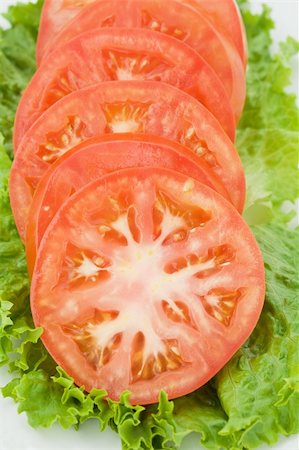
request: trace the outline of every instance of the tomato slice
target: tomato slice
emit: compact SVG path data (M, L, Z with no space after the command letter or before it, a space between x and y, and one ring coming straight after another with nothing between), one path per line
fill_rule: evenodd
M46 229L62 204L75 192L83 186L107 173L124 168L137 167L163 167L175 170L198 180L202 183L207 185L229 199L227 191L205 162L198 159L196 155L189 149L177 144L152 136L116 135L112 137L90 139L74 148L56 161L42 178L35 193L30 209L26 230L26 250L29 273L32 274L36 257L36 253Z
M244 204L245 188L244 172L237 151L219 124L207 109L189 95L169 85L151 81L121 81L104 83L72 93L53 105L37 120L23 138L13 164L10 177L10 191L12 208L19 233L24 240L25 234L25 225L32 197L39 181L53 162L76 145L90 137L106 134L127 132L162 136L192 149L199 159L203 159L224 184L234 205L241 212Z
M243 24L237 5L234 0L179 0L183 3L189 4L198 8L212 22L216 29L233 42L245 66L247 59L247 46L245 30ZM83 7L95 2L95 0L45 0L42 11L37 44L37 60L41 61L43 54L47 52L47 47L57 34L81 11Z
M43 57L46 61L50 51L62 44L67 42L81 33L97 28L117 27L140 28L146 28L173 36L191 46L209 63L221 80L231 101L233 109L237 118L241 115L245 99L246 89L245 75L242 61L234 45L217 31L209 20L200 11L180 2L180 0L170 0L169 7L165 7L165 1L157 0L132 0L124 2L120 5L119 0L100 0L89 5L85 6L79 14L67 24L45 50Z
M263 305L265 284L262 258L257 244L245 221L224 198L206 186L178 172L155 168L134 168L114 172L87 185L72 196L61 208L49 226L41 242L31 286L31 306L35 325L43 327L42 341L55 360L75 380L76 385L84 385L87 391L96 388L106 389L111 399L118 400L122 392L127 389L132 393L131 403L145 404L157 402L160 389L165 390L171 399L186 394L205 384L221 368L248 337L255 326Z
M219 79L207 63L192 49L172 37L148 30L112 29L100 29L85 34L55 51L36 74L23 95L17 113L14 132L15 149L17 148L22 137L29 127L41 114L44 110L64 96L75 90L89 86L101 81L122 79L126 80L135 79L150 79L158 81L162 81L180 88L196 98L208 108L219 121L233 141L235 133L235 121L228 97Z
M199 10L212 22L214 26L223 36L232 41L238 52L245 68L247 63L248 55L246 32L240 12L235 0L179 0L183 3L188 4L194 8Z

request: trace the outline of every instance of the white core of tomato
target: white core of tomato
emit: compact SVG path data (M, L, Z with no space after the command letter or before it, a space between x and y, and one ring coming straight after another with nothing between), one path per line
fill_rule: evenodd
M160 337L155 332L151 319L147 311L140 302L139 298L131 305L129 305L122 310L116 319L97 325L90 324L87 329L90 334L94 336L95 340L100 348L105 348L114 336L120 332L125 332L130 334L132 339L138 331L142 331L146 338L144 352L143 351L144 362L152 353L155 357L160 352L164 353L165 347Z
M118 316L112 320L96 324L88 324L86 330L89 334L93 335L97 344L101 348L105 348L117 333L124 333L132 341L137 332L142 332L145 338L145 345L143 349L143 364L150 355L156 356L166 351L163 339L168 338L179 338L186 339L183 332L178 324L161 318L157 312L161 307L162 302L167 302L170 308L184 320L184 314L175 302L182 301L200 318L199 328L212 329L208 318L204 312L199 300L194 294L194 284L200 281L195 279L193 284L189 281L199 272L216 267L215 258L187 266L173 273L165 272L165 266L169 259L170 246L176 246L175 242L169 245L162 245L167 237L176 235L175 231L187 227L184 218L173 214L168 209L164 209L160 235L150 242L136 242L129 227L127 214L123 214L108 226L100 227L101 235L113 229L126 238L128 245L115 247L110 257L111 264L104 269L111 275L107 280L99 284L98 299L93 289L94 306L99 309L119 310ZM94 277L102 269L84 254L83 263L72 272L75 279L79 275L94 282ZM192 183L187 182L183 187L184 191L192 189ZM147 201L142 197L145 193L140 192L138 196L140 202ZM126 299L123 305L119 307L121 298ZM136 223L138 227L138 214L136 210ZM103 296L103 286L106 294ZM168 325L169 329L165 334Z
M83 259L82 263L78 267L74 269L75 276L78 276L88 278L97 275L100 270L104 270L96 265L91 259L87 257L83 254Z
M200 310L199 300L195 298L194 294L191 290L190 278L199 272L217 266L214 258L208 261L192 265L172 274L166 273L164 269L165 259L162 244L164 237L178 227L171 226L170 221L164 219L164 228L158 240L149 246L141 246L133 240L128 246L119 248L115 251L111 266L105 269L111 273L111 277L107 282L107 295L104 300L105 307L119 308L119 298L126 298L126 303L122 307L117 318L108 322L88 325L87 330L95 339L99 347L105 348L116 334L122 332L129 333L132 339L140 331L145 335L145 346L143 350L143 362L151 355L157 356L159 352L164 353L166 347L157 331L157 321L161 320L155 312L160 306L162 301L166 301L175 313L183 318L183 314L175 301L183 301L192 310L199 312L201 319L201 324L204 329L209 328L209 320ZM83 275L92 277L98 269L91 261L84 260L80 270ZM118 219L116 230L121 231L124 227L124 219ZM102 309L103 303L99 295L98 309ZM174 338L180 334L180 329L176 326L177 335L168 336ZM161 322L161 329L166 325ZM129 236L129 229L125 235Z
M138 79L138 77L133 75L132 70L128 69L121 68L117 68L116 73L117 79L120 80L131 80Z
M136 121L133 119L127 119L120 120L114 119L110 124L111 130L112 128L113 133L118 133L137 132L139 128L140 124Z

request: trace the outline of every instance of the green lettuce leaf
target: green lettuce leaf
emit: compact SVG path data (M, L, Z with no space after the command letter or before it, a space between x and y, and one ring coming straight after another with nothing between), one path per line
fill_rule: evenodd
M98 419L100 431L110 427L118 433L124 450L178 449L186 436L197 433L198 448L234 450L253 449L263 444L276 442L280 434L289 435L299 431L298 417L298 331L296 298L298 298L297 267L298 234L279 224L289 221L293 216L282 214L281 207L285 200L294 201L298 193L296 184L297 166L298 119L294 96L284 92L290 76L289 60L298 48L298 44L289 39L277 56L270 53L272 21L266 7L261 14L253 15L248 10L248 2L242 0L242 6L249 42L248 96L244 113L238 129L237 142L247 175L248 189L246 218L252 224L262 224L253 228L264 256L267 279L267 295L264 309L257 327L250 338L216 377L205 386L190 395L169 402L162 391L158 404L145 407L130 405L129 393L124 393L119 402L111 401L104 390L94 390L88 394L74 384L72 379L58 367L47 352L39 339L42 330L34 328L29 305L29 285L23 246L17 234L9 205L7 182L12 154L11 138L14 115L20 95L35 70L34 51L41 4L19 5L11 8L6 16L12 25L10 30L0 30L0 130L6 141L0 143L0 362L12 372L12 380L2 389L3 395L13 398L17 403L19 412L26 412L30 426L50 427L55 421L65 428L72 427L79 428L80 424L90 419Z
M88 394L84 393L84 389L74 385L73 380L58 367L56 375L51 377L47 371L40 369L25 373L20 377L15 378L2 389L3 397L12 397L18 404L18 413L26 412L29 424L33 427L49 427L57 422L64 428L74 427L78 429L81 423L89 419L97 419L99 423L99 428L102 432L108 425L118 432L122 440L123 449L133 450L148 449L177 449L177 444L181 439L181 434L176 432L176 425L173 418L173 403L167 400L165 393L161 393L159 404L146 408L138 405L134 407L130 405L128 392L124 393L118 403L107 398L107 393L103 390L94 389Z
M8 352L12 347L10 340L10 332L15 325L11 317L11 308L23 308L23 299L27 298L29 286L23 247L15 228L8 199L7 184L8 174L11 162L5 152L2 143L0 143L0 214L1 218L0 225L0 284L1 320L0 324L1 328L0 341L0 362L9 362Z
M273 225L254 227L254 231L262 250L265 263L267 283L267 292L263 312L257 326L249 339L216 377L217 390L220 401L228 416L228 422L219 433L224 436L237 435L240 448L255 448L264 443L272 444L276 442L279 434L288 435L299 431L299 419L298 415L299 399L299 324L298 303L299 291L298 268L298 257L299 239L298 234L287 230L283 226Z
M245 108L237 132L237 144L245 169L247 180L247 199L245 217L250 224L256 224L265 223L271 220L281 223L290 221L295 214L295 208L288 214L282 213L282 206L285 201L293 202L299 197L298 172L298 152L299 132L298 111L295 94L285 94L285 88L289 85L292 72L290 65L290 59L298 52L299 43L291 38L281 44L279 53L273 56L271 52L271 45L272 41L270 33L275 26L270 16L270 8L264 7L261 15L253 15L243 3L243 10L249 48L249 62L247 74L247 96Z
M4 30L0 29L0 128L1 132L5 138L5 147L11 157L12 155L12 134L15 112L22 92L26 87L36 68L35 59L35 45L42 2L43 1L39 0L37 4L22 4L11 7L5 16L11 22L12 28Z
M230 449L235 449L235 437L233 434L229 435L221 435L220 432L225 426L227 422L227 416L219 400L217 392L212 382L193 393L181 398L174 400L174 417L177 424L177 429L186 435L195 432L200 434L198 441L204 447L211 450Z

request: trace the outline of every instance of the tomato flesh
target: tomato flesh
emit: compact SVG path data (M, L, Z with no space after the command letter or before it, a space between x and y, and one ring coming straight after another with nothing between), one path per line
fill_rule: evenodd
M145 29L117 29L105 28L86 33L73 41L60 48L56 49L37 72L28 86L20 102L17 113L14 131L14 146L16 151L24 133L47 108L71 92L92 85L101 81L116 80L148 80L161 81L175 86L195 97L209 109L219 121L231 139L234 140L235 130L235 121L228 97L222 84L210 66L191 48L171 37Z
M248 227L236 210L216 192L191 178L171 170L154 168L133 168L111 173L87 185L72 196L61 208L49 226L42 240L33 276L31 290L31 305L35 325L43 327L42 340L55 361L74 379L77 385L84 385L87 391L96 388L106 389L112 399L118 400L122 392L127 389L131 392L131 402L142 404L157 402L160 390L164 390L173 398L189 393L208 381L227 361L252 332L262 308L264 295L264 275L262 259L256 242Z
M181 144L189 148L210 167L212 171L224 184L232 202L240 212L243 208L245 192L245 181L243 168L237 152L232 143L214 117L195 99L171 86L160 82L144 81L121 81L105 83L72 93L53 105L33 125L23 138L13 164L10 177L10 192L12 208L19 233L24 240L25 234L25 226L31 201L38 183L49 167L59 157L81 142L91 137L106 134L125 132L161 136Z
M152 166L169 168L188 175L215 190L228 199L228 194L223 186L204 161L200 161L192 151L180 145L154 137L117 135L112 139L108 137L104 140L99 138L91 139L76 147L57 160L46 173L39 184L32 201L26 229L26 247L27 261L29 274L32 274L36 257L36 253L46 229L62 204L79 189L90 182L109 172L130 167L143 167Z
M117 28L121 27L150 29L156 32L170 35L179 40L184 42L198 52L214 70L223 84L230 99L235 115L239 118L245 101L246 87L243 63L233 44L216 30L211 22L205 17L205 13L184 4L179 1L172 0L168 9L162 0L134 0L123 2L120 9L118 0L101 0L87 6L70 22L66 25L51 43L43 56L46 60L50 51L69 41L83 32L98 28Z

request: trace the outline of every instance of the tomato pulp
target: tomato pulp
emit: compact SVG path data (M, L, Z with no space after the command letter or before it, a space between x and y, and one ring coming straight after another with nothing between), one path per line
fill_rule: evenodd
M233 141L235 133L235 121L228 97L222 84L210 66L193 50L183 43L169 36L144 29L121 29L107 28L85 33L62 47L56 49L39 69L24 92L17 111L14 130L14 146L16 151L23 135L34 122L47 108L67 94L102 81L115 80L149 80L160 81L173 85L195 97L209 109L219 121Z
M198 159L190 149L153 136L116 135L112 138L106 137L105 139L99 138L90 139L72 150L57 160L45 174L38 185L30 209L26 230L26 248L28 271L32 274L38 248L42 238L49 224L63 203L72 195L83 186L107 173L124 168L149 166L172 169L194 178L215 190L225 197L230 198L224 187L205 162Z
M215 175L220 178L230 196L232 202L241 213L243 208L245 193L245 176L239 156L231 141L211 113L192 97L169 85L151 81L121 81L103 83L68 95L53 105L37 120L24 136L14 160L10 176L10 192L11 204L18 230L22 238L25 239L25 225L33 195L39 181L56 159L84 140L94 136L127 132L138 134L149 134L163 137L181 144L193 150L197 157L205 161Z
M170 35L187 44L199 53L214 70L223 84L231 102L235 115L239 118L245 101L246 89L245 75L243 63L234 45L217 31L211 22L206 18L205 13L184 4L177 0L173 0L169 2L170 7L165 7L165 2L160 0L130 0L123 2L120 7L119 0L100 0L89 5L85 6L79 14L61 30L43 56L46 62L50 51L69 41L83 32L99 28L117 28L121 27L151 29L156 32Z
M114 172L87 185L76 193L62 206L49 226L41 242L31 285L31 306L35 325L43 328L42 340L55 361L79 384L89 391L93 388L106 389L111 399L118 400L122 392L127 389L132 393L130 400L133 404L157 403L160 390L166 390L170 399L189 393L205 383L220 370L252 332L262 308L264 296L264 274L262 258L257 244L249 228L231 204L213 190L189 177L167 169L149 168L134 168Z
M234 0L179 0L183 3L189 4L198 8L210 19L215 28L228 38L232 40L245 66L247 59L247 51L246 36L240 14L237 6ZM83 1L73 0L45 0L42 11L37 44L37 61L40 62L47 51L47 47L51 45L51 42L55 37L83 8L97 0L87 0Z

